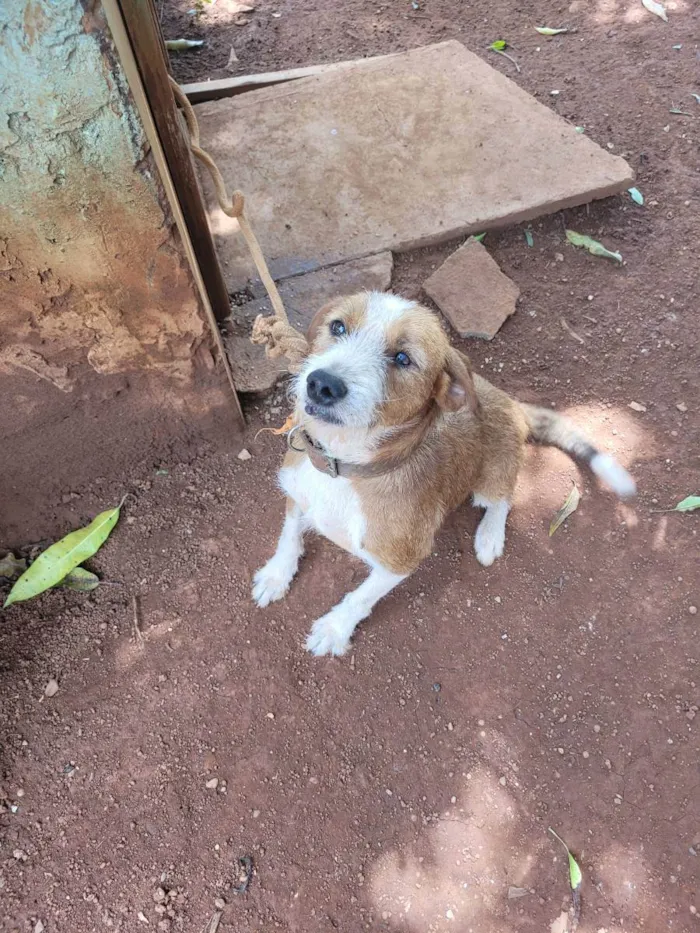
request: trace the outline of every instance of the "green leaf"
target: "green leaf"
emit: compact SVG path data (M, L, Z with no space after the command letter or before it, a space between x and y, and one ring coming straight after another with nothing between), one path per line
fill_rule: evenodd
M11 551L6 556L0 559L0 577L8 579L13 579L18 576L27 569L27 564L26 560L16 558Z
M524 234L528 247L534 247L534 240L532 232L530 228L526 228L524 231Z
M475 240L478 242L483 242L484 239L486 235L486 232L484 232L479 234L473 235L469 238Z
M204 40L197 40L178 39L174 40L169 40L165 41L165 46L168 51L180 51L193 49L202 47L204 44Z
M570 31L568 27L562 28L535 27L536 31L541 35L549 37L567 33Z
M67 575L58 585L80 592L89 592L99 587L100 581L97 575L82 567L78 566L71 571Z
M638 188L634 187L628 189L628 193L632 199L637 205L642 206L644 205L644 198Z
M562 845L565 849L568 855L569 877L571 889L575 892L579 891L582 883L582 874L580 868L571 853L568 847L561 837L550 827L549 831Z
M572 488L563 505L557 512L550 523L549 536L551 537L569 516L575 512L578 507L581 497L577 485L573 483Z
M500 52L504 51L507 47L507 42L504 40L495 40L489 47L492 51Z
M102 512L86 527L72 532L51 546L39 556L14 584L4 604L4 609L16 602L27 600L36 596L59 583L73 570L96 553L106 540L119 518L122 501L118 507Z
M664 6L656 0L642 0L643 6L649 11L659 17L666 22L668 22L668 17Z
M700 496L694 495L690 495L678 503L672 510L682 512L691 511L700 508Z
M575 131L580 134L586 133L585 132L585 127L583 126L575 126Z
M607 249L599 242L589 237L570 230L566 230L566 234L567 240L575 246L587 249L593 255L612 259L622 264L622 255L618 252L612 252Z

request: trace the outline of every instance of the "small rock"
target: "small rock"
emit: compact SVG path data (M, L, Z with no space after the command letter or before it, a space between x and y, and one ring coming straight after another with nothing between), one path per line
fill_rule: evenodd
M526 896L530 893L528 889L520 887L510 886L508 889L508 899L516 899L521 898Z
M256 819L260 816L261 811L259 809L255 809L252 813L253 818Z
M251 460L252 456L249 451L245 448L244 448L238 453L237 458L241 461L246 461Z
M688 407L685 402L681 402L676 405L676 408L682 413L684 413L688 411Z
M33 933L41 933L45 930L45 926L42 920L38 919L34 927Z
M454 919L454 912L450 909L448 909L445 915L448 920L450 920Z
M501 776L499 779L499 784L502 786L506 786L507 781L505 776Z
M693 615L697 614L697 607L694 605L690 605L692 606L689 606L688 610L691 615Z
M164 918L159 920L157 925L157 929L163 933L169 933L172 928L172 921L168 918Z
M218 777L214 777L206 781L206 785L205 785L207 789L215 789L218 787L219 781Z
M600 725L597 724L593 726L594 732L599 733L601 729Z
M23 788L18 788L16 791L16 795L18 798L22 798L25 794L25 792Z
M138 912L137 916L139 921L145 924L149 924L149 922L145 915L144 916L143 912Z
M166 892L162 887L158 887L154 893L154 901L157 903L162 903L166 898Z
M218 910L223 910L226 906L226 902L223 898L217 897L214 902L215 908Z
M461 337L478 337L489 340L493 338L507 318L515 312L520 290L502 271L483 245L474 239L468 239L466 243L450 256L443 264L423 285L424 292L434 301Z
M628 406L633 410L637 412L647 412L646 406L642 404L635 401L631 401Z
M57 681L53 678L48 681L45 687L44 692L44 697L50 698L56 695L59 689L59 685Z
M18 848L13 850L13 857L18 861L26 862L28 857L27 854L24 850Z

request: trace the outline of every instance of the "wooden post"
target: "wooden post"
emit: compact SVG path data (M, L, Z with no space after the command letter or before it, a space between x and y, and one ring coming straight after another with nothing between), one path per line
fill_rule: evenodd
M229 297L217 257L197 179L193 160L168 79L169 69L166 52L152 0L118 0L125 26L172 179L216 320L221 323L230 313Z

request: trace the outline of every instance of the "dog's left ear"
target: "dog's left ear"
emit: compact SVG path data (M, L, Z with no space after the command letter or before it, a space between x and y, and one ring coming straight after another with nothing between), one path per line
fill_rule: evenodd
M468 358L454 348L450 348L443 371L437 379L435 398L438 404L444 411L455 412L467 406L472 413L476 413L479 403Z

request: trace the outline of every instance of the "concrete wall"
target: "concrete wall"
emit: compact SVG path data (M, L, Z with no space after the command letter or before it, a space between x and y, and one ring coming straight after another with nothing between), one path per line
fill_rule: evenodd
M151 425L155 417L164 441L166 429L191 435L193 422L225 407L227 389L214 369L207 326L147 142L98 2L71 0L17 0L0 5L0 398L13 404L0 406L0 543L3 544L2 508L11 502L10 537L23 535L23 508L38 520L37 507L17 482L47 444L53 445L51 464L55 490L111 468L118 471L124 444L131 445L131 462L143 452L153 456L159 440L138 428L139 419ZM119 427L113 446L104 432L100 463L77 464L72 450L89 447L101 406L107 404Z

